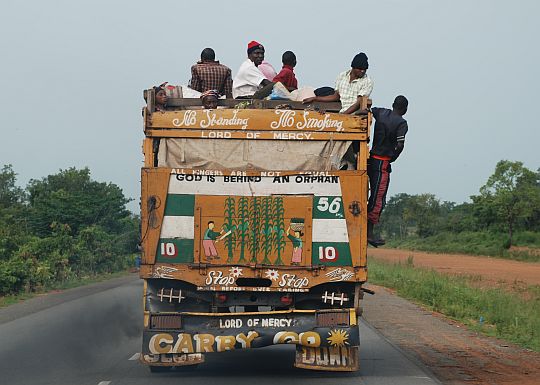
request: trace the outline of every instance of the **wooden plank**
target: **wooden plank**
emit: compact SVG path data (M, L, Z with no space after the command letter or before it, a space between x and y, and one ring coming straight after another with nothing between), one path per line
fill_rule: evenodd
M299 132L281 131L277 132L259 131L218 131L196 130L183 130L148 130L146 133L147 137L183 138L206 139L229 139L252 140L300 140L323 141L333 140L336 141L347 141L356 140L363 141L367 140L367 133L336 133L314 132Z
M161 230L162 221L164 213L166 202L169 178L169 169L147 168L143 168L141 174L141 235L142 251L141 264L151 264L155 263L156 252Z
M369 156L369 149L368 142L366 141L362 141L359 145L360 148L357 160L357 169L359 170L363 170L367 171L367 159Z
M171 279L186 281L197 286L197 290L212 291L229 291L233 288L235 291L272 292L307 292L310 288L320 284L337 281L329 278L328 274L337 271L351 274L343 281L354 282L366 282L367 272L365 267L354 268L350 266L321 266L317 267L301 266L288 266L258 265L254 263L220 264L181 264L157 263L151 266L141 265L140 278L155 278L160 277ZM257 287L238 287L232 283L224 283L218 277L230 277L232 266L241 268L242 278L258 278L265 277L269 269L276 270L279 275L286 274L296 276L286 282L281 279L272 281L271 286L263 288ZM318 270L317 274L312 270Z
M147 105L147 112L151 115L153 112L155 108L155 93L153 89L148 89L143 92L143 97L145 98Z
M362 266L362 263L365 258L362 253L362 245L366 239L362 236L365 232L365 221L367 217L366 209L367 201L366 197L363 192L363 186L367 179L367 173L362 172L354 176L348 177L340 176L343 202L343 207L346 221L349 240L349 244L352 258L352 263L354 267ZM358 213L354 214L354 209L358 209Z
M368 97L364 96L361 96L360 99L360 111L367 111L368 109L368 104L369 100Z
M222 169L218 170L210 169L172 168L160 168L158 169L173 175L181 174L182 175L206 175L229 176L259 176L263 177L286 176L294 176L301 175L321 177L332 176L346 177L363 175L366 171L348 170L314 171L306 170L301 171L281 170L272 170L268 171L256 170L249 170L241 171L229 169Z
M290 105L293 110L304 110L309 106L301 102L286 100L264 100L242 99L218 99L218 106L233 108L237 105L244 102L249 102L250 104L249 109L273 109L278 106L284 104ZM198 106L202 107L202 101L198 98L169 98L167 102L167 108L181 108ZM318 110L330 112L339 112L341 108L341 102L329 102L325 103L321 102L315 102L308 105L311 107Z
M153 139L151 138L145 138L143 142L143 146L142 150L144 155L144 167L153 167L154 165L153 158L154 160L153 145Z
M330 113L321 113L314 111L274 110L237 110L223 109L221 110L194 110L157 112L152 115L150 128L198 129L217 130L227 130L288 131L292 130L322 132L368 132L368 115L358 116Z

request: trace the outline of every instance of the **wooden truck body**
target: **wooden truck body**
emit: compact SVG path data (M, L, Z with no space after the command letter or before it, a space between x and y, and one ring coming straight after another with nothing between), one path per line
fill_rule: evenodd
M336 104L321 105L326 111L304 110L305 106L290 102L286 109L274 108L277 102L252 100L247 108L233 100L220 100L220 109L202 110L197 99L169 99L167 111L154 111L152 89L146 93L148 106L143 109L145 129L143 148L145 159L141 177L142 260L140 274L144 282L144 327L141 360L154 371L204 362L204 354L230 350L254 348L278 344L295 344L297 350L295 366L309 369L349 371L358 369L359 332L357 324L363 283L367 281L366 238L366 216L368 137L371 116L369 112L353 116L335 113ZM340 170L341 160L353 140L360 144L353 169Z

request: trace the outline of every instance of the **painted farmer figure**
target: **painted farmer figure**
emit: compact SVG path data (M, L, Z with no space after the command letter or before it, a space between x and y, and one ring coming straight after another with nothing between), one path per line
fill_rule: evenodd
M287 238L291 240L293 247L293 251L291 263L294 265L298 265L301 263L302 259L302 253L303 243L301 238L304 234L300 231L294 231L294 235L290 234L291 229L290 225L287 230Z
M217 237L224 231L218 232L213 231L215 224L212 220L208 222L208 227L205 232L203 238L203 246L206 258L209 260L214 259L219 259L219 257L215 245Z
M368 243L375 247L381 246L386 242L382 239L375 239L373 232L373 228L379 221L379 219L386 202L386 196L390 180L391 166L390 164L398 158L404 148L405 136L408 130L407 121L402 117L407 113L408 103L406 97L400 95L395 98L392 106L392 110L384 108L377 108L375 107L371 109L375 120L373 140L367 168L370 184L370 194L368 204Z

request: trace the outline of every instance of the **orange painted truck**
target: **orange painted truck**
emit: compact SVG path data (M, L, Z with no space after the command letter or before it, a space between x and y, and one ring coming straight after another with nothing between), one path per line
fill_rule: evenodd
M205 355L238 349L250 349L279 344L296 344L295 366L307 369L339 371L358 370L360 340L357 319L361 312L362 286L367 280L366 239L368 177L366 173L371 116L366 98L361 113L354 116L339 114L339 103L318 103L308 106L288 101L220 100L218 109L202 109L199 99L169 98L166 111L154 111L154 90L147 90L144 110L144 166L141 173L141 226L142 252L140 275L143 280L144 327L141 360L154 372L178 366L201 364ZM353 140L360 144L357 154L350 149Z

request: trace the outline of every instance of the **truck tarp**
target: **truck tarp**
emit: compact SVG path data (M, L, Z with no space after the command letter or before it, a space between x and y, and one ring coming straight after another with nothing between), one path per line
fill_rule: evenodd
M182 168L226 169L241 170L253 169L264 170L300 170L329 171L339 169L344 155L350 146L351 141L285 141L259 140L211 139L204 140L180 138L162 138L159 145L158 162L158 167ZM304 133L294 133L295 135Z

